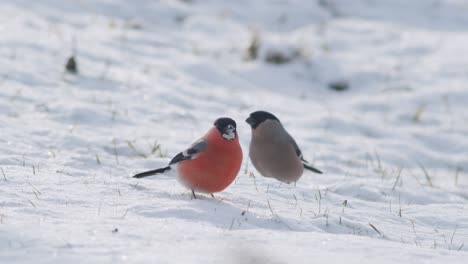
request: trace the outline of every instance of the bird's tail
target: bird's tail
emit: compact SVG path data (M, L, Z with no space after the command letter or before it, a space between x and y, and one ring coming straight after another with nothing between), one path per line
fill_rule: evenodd
M166 172L167 171L171 169L170 165L165 167L153 170L140 173L137 174L132 177L134 178L141 178L157 174Z
M321 174L322 174L322 171L319 170L313 167L303 163L304 168L316 173Z

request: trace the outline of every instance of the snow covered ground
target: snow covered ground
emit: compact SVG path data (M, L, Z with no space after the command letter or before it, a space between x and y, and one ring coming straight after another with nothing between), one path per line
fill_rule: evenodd
M468 90L468 1L460 0L321 0L231 1L171 0L113 1L109 0L45 1L14 0L0 2L0 263L245 263L466 263L468 259ZM260 176L246 159L235 183L214 198L202 195L197 201L170 174L139 180L131 179L132 174L160 166L203 134L220 115L236 118L246 158L251 129L244 121L249 113L259 108L275 113L299 143L306 158L326 173L322 175L307 173L293 187ZM64 63L75 52L80 74L64 73ZM333 91L328 85L345 81L349 86L346 91Z

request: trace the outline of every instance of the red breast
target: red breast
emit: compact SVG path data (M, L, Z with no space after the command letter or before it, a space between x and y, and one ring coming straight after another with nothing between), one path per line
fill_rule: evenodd
M242 152L237 135L233 140L227 140L223 138L217 128L213 126L204 137L207 141L207 147L194 159L184 161L177 165L177 171L179 175L179 179L183 185L190 189L200 192L211 193L220 192L229 186L235 179L240 169L242 160Z

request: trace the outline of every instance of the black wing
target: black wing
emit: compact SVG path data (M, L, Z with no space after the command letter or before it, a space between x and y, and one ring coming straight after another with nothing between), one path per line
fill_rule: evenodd
M303 157L303 156L302 152L297 144L294 139L290 136L290 141L294 148L297 155L301 160L305 169L307 169L316 173L322 174L323 173L319 170L309 165L308 166L308 161L306 161Z
M182 161L196 158L197 154L201 152L202 150L206 148L207 144L205 140L205 139L202 138L194 143L186 150L178 154L174 157L173 157L168 166L161 168L141 173L137 174L132 177L137 178L141 178L165 172L171 170L171 165L176 164Z
M298 157L304 162L308 162L304 160L303 157L302 153L299 147L293 138L288 134L290 143L292 144Z
M172 159L169 163L169 166L180 162L186 160L194 159L197 155L198 154L206 148L207 144L206 140L202 138L194 143L187 149L184 151L179 153L174 157Z

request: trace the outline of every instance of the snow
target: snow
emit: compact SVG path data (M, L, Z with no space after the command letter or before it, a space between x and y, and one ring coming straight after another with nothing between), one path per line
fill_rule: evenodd
M468 258L468 182L467 167L468 141L467 83L468 75L468 2L463 0L415 1L352 0L210 1L191 0L131 1L86 0L78 1L37 1L15 0L0 3L0 199L0 263L218 263L222 261L229 263L465 263ZM270 111L279 117L301 147L305 157L325 174L306 173L294 187L260 176L246 159L236 181L214 198L200 194L197 200L169 174L138 180L131 178L132 174L167 164L169 159L204 134L218 116L229 116L237 120L240 139L246 157L251 130L244 121L249 113L261 109ZM75 52L79 75L64 72L65 61ZM349 89L341 92L329 89L328 84L339 81L349 83ZM289 59L281 64L268 63L267 58L273 52ZM253 39L258 41L257 58L252 58L247 50Z

